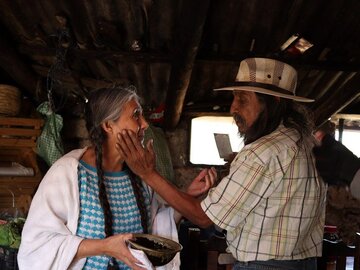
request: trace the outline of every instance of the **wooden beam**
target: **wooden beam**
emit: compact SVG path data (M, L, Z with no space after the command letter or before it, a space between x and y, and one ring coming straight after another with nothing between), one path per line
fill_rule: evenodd
M232 115L228 112L193 112L187 111L183 113L184 116L192 118L204 116L209 116L228 117L232 117Z
M72 75L68 74L61 74L61 76L55 77L58 80L68 85L70 85L75 88L79 88L80 86L78 82L74 79L74 77L78 77L79 81L81 82L82 86L93 89L110 87L114 85L114 83L125 84L129 84L127 83L129 82L124 79L112 79L112 81L111 82L98 79L95 79L87 77L82 77L78 74L77 74L73 71L72 70ZM46 77L48 73L49 69L50 68L38 65L33 65L34 70L41 76Z
M338 113L334 115L330 118L333 120L345 119L346 120L360 120L360 114L346 114Z
M139 51L129 52L113 50L107 51L101 50L79 49L72 49L67 53L71 56L82 59L94 59L111 60L121 62L171 63L174 63L173 55L155 52L147 52ZM284 61L295 67L296 69L309 70L347 71L349 72L353 71L358 72L360 69L360 63L345 63L326 61L316 61L289 59L281 59ZM201 63L219 65L233 65L237 67L242 60L249 57L249 53L240 54L231 56L208 56L204 55L196 57L195 63ZM55 57L56 49L42 46L32 46L23 44L18 47L20 53L30 55L34 55ZM260 55L260 54L255 57L267 57L267 55Z
M314 111L315 121L316 126L321 124L333 115L340 111L348 105L354 100L360 96L360 74L358 73L342 87L335 92L325 98L321 99L314 103L312 107Z
M165 128L170 129L174 129L179 122L182 111L183 105L190 81L193 68L200 43L206 18L210 0L201 0L197 1L189 0L185 0L183 4L181 11L178 18L178 25L175 32L174 49L175 50L174 59L172 66L166 100L165 123Z
M147 62L158 63L171 63L172 59L170 55L156 52L131 51L129 52L113 50L108 51L102 50L78 49L70 49L68 53L71 56L82 59L93 59L111 60L121 62ZM55 57L56 52L56 48L50 48L42 46L31 46L23 44L19 46L19 51L24 54L36 55L47 56Z
M45 99L45 93L39 92L38 94L37 88L39 87L38 83L38 79L35 74L32 70L22 59L18 54L10 45L5 38L6 37L0 36L0 66L4 71L8 73L10 77L16 81L21 88L20 90L24 91L31 96L28 96L38 102Z

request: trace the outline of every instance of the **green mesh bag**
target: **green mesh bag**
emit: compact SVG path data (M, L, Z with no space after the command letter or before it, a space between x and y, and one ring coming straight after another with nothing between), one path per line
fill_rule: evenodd
M41 134L37 140L36 150L38 155L43 158L46 163L50 166L59 158L64 154L62 142L60 132L63 126L63 120L61 116L53 112L50 106L49 102L44 102L38 106L37 111L43 115L45 119L45 123Z

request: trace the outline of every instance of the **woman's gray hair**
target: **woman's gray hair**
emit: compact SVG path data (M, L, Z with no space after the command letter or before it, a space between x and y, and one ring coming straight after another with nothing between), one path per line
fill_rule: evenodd
M91 139L92 139L92 132L100 128L101 124L107 121L115 121L119 118L121 114L125 104L131 100L135 100L140 103L140 98L136 92L136 88L132 86L124 88L118 87L104 88L92 91L88 97L86 117L87 128Z

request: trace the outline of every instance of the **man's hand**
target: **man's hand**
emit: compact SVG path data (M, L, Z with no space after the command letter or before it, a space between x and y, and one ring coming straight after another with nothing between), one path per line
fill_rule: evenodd
M211 169L203 169L198 175L191 183L186 190L186 193L194 197L200 196L201 195L207 192L214 184L217 178L217 173L214 167L209 168Z
M129 130L124 130L118 134L118 143L115 145L120 154L125 160L126 163L132 171L140 177L140 178L145 179L145 175L148 175L155 171L156 159L153 147L153 141L149 140L145 148L143 148L136 135L133 131Z

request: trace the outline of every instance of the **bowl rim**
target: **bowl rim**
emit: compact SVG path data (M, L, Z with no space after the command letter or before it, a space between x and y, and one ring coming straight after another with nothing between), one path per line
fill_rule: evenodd
M167 254L172 253L170 254L176 253L182 250L182 248L183 248L181 244L171 239L156 235L151 234L139 233L133 233L133 238L128 240L128 241L133 248L137 249L141 248L141 250L147 251L158 254L162 254L166 253ZM150 239L154 239L163 240L166 242L172 242L176 248L172 249L161 250L161 251L149 248L148 248L137 243L133 240L137 237L141 237Z

